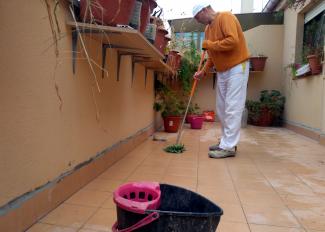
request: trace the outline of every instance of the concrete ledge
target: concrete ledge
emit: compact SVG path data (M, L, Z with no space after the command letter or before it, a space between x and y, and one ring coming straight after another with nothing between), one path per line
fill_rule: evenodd
M319 142L320 144L325 145L325 136L324 136L319 133L296 125L291 125L293 124L286 123L285 126L286 128L304 136L308 137L314 140Z
M63 202L80 189L102 173L109 167L122 158L128 153L147 139L151 135L154 133L154 128L151 126L140 131L134 135L104 151L97 157L86 163L79 168L53 182L53 184L48 184L40 187L40 190L35 190L35 192L26 194L14 200L6 205L0 208L4 213L0 217L0 231L13 232L23 232L44 216ZM25 197L27 194L30 197Z

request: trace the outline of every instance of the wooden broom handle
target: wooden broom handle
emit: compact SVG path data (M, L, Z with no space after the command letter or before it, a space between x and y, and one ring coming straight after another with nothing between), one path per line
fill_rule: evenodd
M200 62L198 68L197 72L198 71L199 72L201 70L203 62L205 57L206 51L204 51L206 50L202 51ZM194 94L197 84L198 80L196 79L195 79L193 84L192 87L190 95L192 97Z

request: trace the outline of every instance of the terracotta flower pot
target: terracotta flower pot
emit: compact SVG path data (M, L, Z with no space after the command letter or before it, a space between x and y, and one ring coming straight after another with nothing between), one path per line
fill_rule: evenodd
M312 74L315 75L320 74L322 70L322 68L319 57L315 55L310 55L308 56L307 57L308 61L311 71Z
M154 44L157 49L163 54L165 53L165 49L167 45L167 44L170 39L165 36L168 34L168 31L163 28L157 28L156 36Z
M175 70L175 71L179 69L181 64L181 56L177 51L171 50L173 51L169 51L167 62L167 64Z
M196 116L197 115L192 114L188 114L185 119L185 123L191 123L192 118Z
M164 122L164 127L166 132L171 133L177 133L179 128L180 124L182 118L179 116L168 116L163 118Z
M80 0L80 6L81 18L87 21L91 20L90 13L92 13L96 22L107 25L115 26L118 24L128 25L133 11L135 6L135 0L122 0L118 1L114 0L96 0L88 1L92 3L90 7L88 5L87 0Z
M253 71L263 71L265 67L265 62L266 64L267 57L251 57L250 60L251 66Z
M271 111L267 108L262 108L264 109L261 109L260 115L258 119L254 123L253 121L253 125L265 127L271 126L273 121L273 116Z
M205 119L205 117L203 116L194 116L191 121L191 129L202 129L203 123Z
M148 23L149 25L150 19L150 15L157 6L157 4L155 0L142 0L141 18L140 31L143 35L145 33Z
M149 1L151 0L142 0L141 16L140 31L143 35L149 22L150 14L150 5Z

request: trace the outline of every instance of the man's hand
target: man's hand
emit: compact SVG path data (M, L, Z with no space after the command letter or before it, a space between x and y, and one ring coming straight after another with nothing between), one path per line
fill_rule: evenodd
M195 80L199 80L203 78L205 75L205 71L203 70L196 72L193 77Z
M202 44L202 50L208 50L209 48L209 43L212 42L208 40L204 40Z

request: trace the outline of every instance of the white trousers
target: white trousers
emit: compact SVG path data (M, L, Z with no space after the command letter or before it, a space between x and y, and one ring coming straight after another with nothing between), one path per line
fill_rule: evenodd
M224 72L217 72L217 89L216 87L217 95L217 115L221 123L221 127L222 135L219 147L223 149L232 149L238 144L240 137L241 120L243 111L245 106L246 97L247 89L247 85L249 73L249 62L244 62Z

